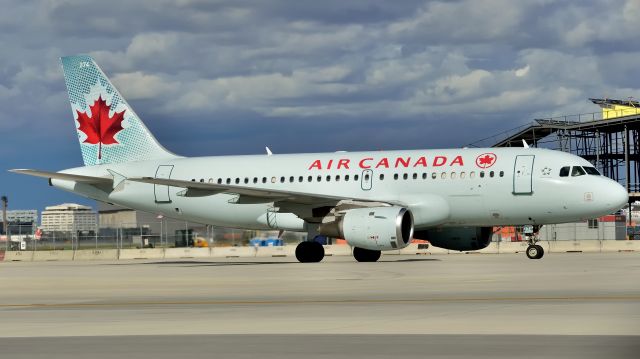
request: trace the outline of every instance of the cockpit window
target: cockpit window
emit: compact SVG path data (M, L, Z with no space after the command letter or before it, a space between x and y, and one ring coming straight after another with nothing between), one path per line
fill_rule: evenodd
M587 174L592 175L600 175L599 171L596 168L592 167L583 166L583 168L586 172Z
M570 166L565 166L560 169L560 177L565 177L569 176L570 168Z
M585 170L582 167L578 166L573 166L571 174L572 178L573 177L584 175L586 174Z

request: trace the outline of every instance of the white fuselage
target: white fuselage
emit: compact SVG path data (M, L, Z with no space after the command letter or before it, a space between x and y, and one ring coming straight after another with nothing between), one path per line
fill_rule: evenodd
M593 166L583 159L563 152L530 148L493 148L489 149L464 149L326 153L318 154L262 155L186 158L113 164L77 168L61 172L94 176L101 176L148 177L181 179L265 189L281 189L297 192L400 204L411 210L416 229L438 226L482 226L561 223L597 217L617 210L627 202L627 193L622 186L604 176L588 175L560 177L559 170L566 166ZM52 185L98 200L178 219L221 226L256 229L277 229L302 231L306 229L304 221L292 213L280 211L271 203L244 204L234 203L237 195L225 193L196 197L181 197L182 188L122 180L111 192L88 185L69 181L53 179Z

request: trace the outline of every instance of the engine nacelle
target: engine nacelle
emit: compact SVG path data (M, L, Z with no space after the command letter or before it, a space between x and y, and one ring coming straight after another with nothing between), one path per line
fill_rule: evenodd
M400 249L406 247L413 235L413 218L411 212L405 208L392 206L388 207L357 208L347 210L343 215L338 217L333 221L321 224L318 229L320 234L336 238L344 238L350 246L373 250L385 250Z
M451 250L464 251L479 250L485 248L490 244L493 231L491 227L443 227L417 231L415 233L414 238L424 240L428 240L433 246Z

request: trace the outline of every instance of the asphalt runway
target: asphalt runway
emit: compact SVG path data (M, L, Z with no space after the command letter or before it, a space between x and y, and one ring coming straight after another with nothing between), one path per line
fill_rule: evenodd
M320 263L300 264L289 258L211 260L88 262L0 262L0 358L65 357L121 357L127 353L136 358L193 357L256 357L268 358L297 357L425 357L544 357L619 358L640 357L640 253L580 254L549 254L541 260L529 260L523 255L498 255L384 256L379 263L358 263L349 257L331 257Z

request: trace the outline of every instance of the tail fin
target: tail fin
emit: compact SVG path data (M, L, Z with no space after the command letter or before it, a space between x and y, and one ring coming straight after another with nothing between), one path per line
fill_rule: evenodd
M75 121L83 158L85 166L100 164L116 163L178 157L165 149L154 137L91 57L87 55L79 55L61 58L65 81Z

